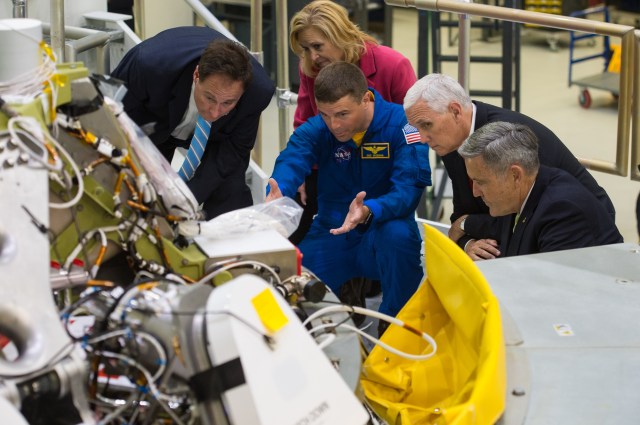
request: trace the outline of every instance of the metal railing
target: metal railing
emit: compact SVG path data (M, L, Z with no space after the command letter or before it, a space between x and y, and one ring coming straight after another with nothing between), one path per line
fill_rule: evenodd
M96 49L96 72L103 74L108 74L110 70L110 56L108 46L109 42L123 39L124 36L122 31L113 31L109 32L93 29L69 26L63 26L63 33L64 39L72 39L64 44L64 61L69 62L76 62L78 54L92 49ZM44 34L51 34L53 27L47 23L42 24Z
M236 37L230 32L227 29L209 10L206 6L204 6L200 0L184 0L192 9L194 13L202 19L207 26L219 32L231 40L238 41ZM262 23L261 21L254 24L259 25L260 29L262 28ZM261 10L261 3L259 6ZM252 27L254 23L252 20ZM262 3L260 0L257 2Z
M640 32L633 27L629 26L529 11L482 4L465 3L454 0L384 0L389 5L404 7L414 7L421 10L458 13L514 22L539 25L546 27L617 37L621 38L622 50L621 61L618 120L617 126L616 158L614 163L595 159L580 158L581 163L591 169L625 177L630 174L632 179L640 180L640 109L640 92L632 89L640 84L640 60L637 53L640 46ZM632 159L631 174L629 170L630 135L632 148L631 153Z

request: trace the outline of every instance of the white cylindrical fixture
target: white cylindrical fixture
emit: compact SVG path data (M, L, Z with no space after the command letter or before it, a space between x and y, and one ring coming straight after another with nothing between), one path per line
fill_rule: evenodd
M9 81L17 77L38 67L42 62L42 54L40 50L40 44L42 40L42 25L41 21L33 19L0 19L0 52L2 52L2 60L0 60L0 82Z

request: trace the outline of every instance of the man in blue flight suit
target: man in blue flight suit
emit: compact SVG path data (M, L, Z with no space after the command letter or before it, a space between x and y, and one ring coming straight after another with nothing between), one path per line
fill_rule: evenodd
M424 188L431 183L427 144L421 144L417 130L408 125L402 106L387 102L374 90L368 88L365 77L357 66L343 62L337 62L322 68L315 81L315 95L319 113L297 129L277 159L269 186L267 201L284 196L292 197L314 164L318 164L318 212L308 233L299 246L303 254L303 264L338 293L343 282L359 276L380 280L383 293L380 312L395 316L419 286L423 273L420 257L420 236L413 216ZM380 333L386 328L383 324Z

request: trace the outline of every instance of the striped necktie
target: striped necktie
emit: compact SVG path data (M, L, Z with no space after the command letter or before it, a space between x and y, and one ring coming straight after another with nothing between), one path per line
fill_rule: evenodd
M192 140L184 161L178 173L181 178L185 181L189 181L194 175L196 170L199 165L207 143L211 127L210 123L204 120L202 116L198 115L198 117Z

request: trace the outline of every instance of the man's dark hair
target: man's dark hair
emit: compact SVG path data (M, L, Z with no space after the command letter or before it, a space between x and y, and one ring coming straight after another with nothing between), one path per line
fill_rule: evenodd
M246 48L237 42L230 40L221 40L217 39L209 43L202 55L199 62L199 73L200 79L204 80L211 75L226 75L234 81L240 81L246 90L252 79L252 66L250 56Z
M321 69L315 80L314 89L316 102L329 103L334 103L348 95L352 97L357 103L360 103L368 89L367 81L360 68L353 64L345 62L334 62Z

